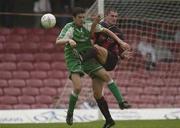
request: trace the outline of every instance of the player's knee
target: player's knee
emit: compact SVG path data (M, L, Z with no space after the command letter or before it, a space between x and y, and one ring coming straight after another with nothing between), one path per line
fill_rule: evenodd
M104 72L104 80L105 82L109 82L111 79L110 74L109 76L108 72Z
M93 94L95 99L100 99L102 97L102 93L98 92L94 92Z
M77 95L78 94L81 92L81 87L74 87L74 91Z

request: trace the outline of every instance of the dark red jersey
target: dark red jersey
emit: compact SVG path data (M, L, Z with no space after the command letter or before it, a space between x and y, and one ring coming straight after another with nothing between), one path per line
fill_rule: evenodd
M105 33L101 32L97 33L95 35L95 44L97 44L105 48L109 51L113 53L119 54L117 53L121 52L123 51L119 51L119 47L115 40L114 40ZM103 27L107 28L113 32L122 40L123 40L123 35L119 28L117 27L119 26L114 25L110 26L104 22L100 22L100 23Z

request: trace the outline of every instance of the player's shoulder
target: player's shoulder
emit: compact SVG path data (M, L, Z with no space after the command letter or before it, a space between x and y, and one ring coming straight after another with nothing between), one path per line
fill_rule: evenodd
M67 23L64 27L64 28L68 29L69 28L74 27L74 23L72 22Z

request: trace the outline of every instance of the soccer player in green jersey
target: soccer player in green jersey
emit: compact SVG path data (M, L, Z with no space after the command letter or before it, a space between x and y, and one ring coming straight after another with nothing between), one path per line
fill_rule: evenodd
M70 96L69 101L69 105L67 114L66 121L68 125L72 125L73 123L73 114L74 110L78 97L79 94L81 90L81 78L84 74L85 73L89 75L92 79L99 79L108 84L108 87L115 97L119 104L123 101L123 98L117 86L106 70L98 63L96 59L92 58L82 62L75 52L76 51L81 54L85 53L88 49L93 47L93 45L91 42L90 34L91 28L92 23L88 22L84 22L85 14L85 10L81 8L77 7L73 10L73 22L67 23L62 30L56 41L56 44L65 44L65 59L69 73L69 77L72 81L73 85L73 90ZM113 38L119 42L120 42L121 46L125 48L127 44L119 39L116 35L109 30L105 28L104 29L101 25L97 25L95 31L98 32L103 31L107 33ZM110 116L108 119L109 121L102 127L105 128L110 128L114 123L110 115L108 108L104 107L106 108L100 108L100 110L104 109L106 112L105 114ZM99 100L98 94L97 97L95 97L97 102L100 102L97 104L105 104L106 102L104 98L103 101ZM103 105L100 106L103 107Z

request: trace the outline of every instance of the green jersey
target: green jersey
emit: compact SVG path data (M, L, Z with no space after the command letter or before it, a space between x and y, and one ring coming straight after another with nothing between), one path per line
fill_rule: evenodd
M74 22L72 22L67 24L66 24L64 28L62 30L58 38L65 39L73 39L77 44L76 48L78 52L84 52L88 49L93 47L91 43L90 36L90 31L92 23L90 22L85 22L83 26L81 27L76 26ZM74 55L72 47L68 44L66 44L65 49L65 58L68 70L69 70L70 76L72 72L77 72L81 75L85 74L84 73L84 72L90 75L97 70L103 67L94 59L89 60L85 62L81 63L81 61ZM96 30L94 31L99 32L103 30L103 27L100 26L102 25L97 25Z
M76 26L74 22L69 23L65 25L65 26L62 30L59 36L59 38L64 39L72 39L77 43L77 47L76 48L79 52L84 51L88 50L87 49L92 47L91 41L90 38L90 31L92 23L93 22L89 22L87 21L82 25L84 26L80 27ZM100 26L102 25L97 25L96 30L96 32L98 32L102 31L103 27ZM65 52L69 50L73 50L72 49L69 44L65 46Z

